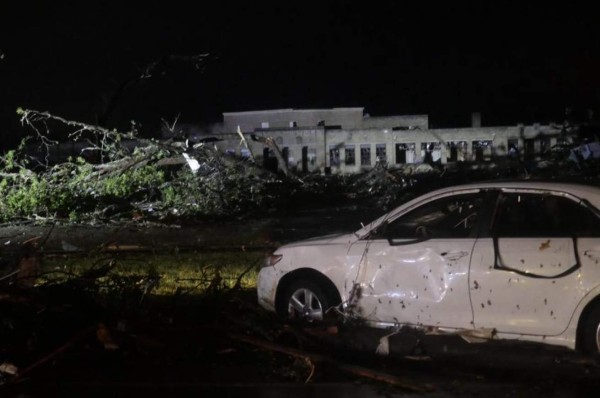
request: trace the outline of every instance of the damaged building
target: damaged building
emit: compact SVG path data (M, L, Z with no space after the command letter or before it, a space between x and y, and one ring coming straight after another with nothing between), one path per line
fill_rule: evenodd
M326 109L281 109L223 113L223 122L212 125L181 124L175 129L162 129L161 138L178 140L186 138L192 143L202 142L216 146L222 152L246 158L252 158L273 170L284 169L300 173L356 173L381 165L393 168L400 168L408 165L424 163L450 164L460 162L485 162L501 157L511 156L524 160L532 160L547 155L556 144L573 144L571 138L562 125L544 125L482 126L480 113L472 113L470 126L457 128L431 128L428 115L370 116L362 106ZM83 150L89 146L88 142L68 140L42 147L29 145L29 155L55 163L65 161L70 157L94 154ZM140 144L135 138L120 142L130 151ZM102 159L90 159L96 163Z
M219 150L244 157L251 157L277 168L277 157L273 152L273 148L264 145L264 140L272 139L276 144L288 169L300 172L355 173L383 164L389 167L403 167L407 165L426 162L444 164L469 161L490 161L496 157L514 156L523 159L532 159L550 151L561 139L561 127L549 125L482 126L480 113L472 113L472 126L459 128L430 128L428 115L369 116L362 107L324 109L282 109L223 113L223 123L212 131L220 140L215 142ZM241 143L240 132L245 136L248 147Z

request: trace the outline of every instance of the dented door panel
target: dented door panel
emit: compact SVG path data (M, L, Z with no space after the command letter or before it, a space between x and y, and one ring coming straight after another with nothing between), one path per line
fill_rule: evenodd
M355 311L362 317L370 321L454 328L471 328L473 319L469 301L468 286L468 267L474 239L432 239L428 241L392 247L387 240L361 241L354 244L352 251L365 251L364 263L359 274L360 297L356 301Z

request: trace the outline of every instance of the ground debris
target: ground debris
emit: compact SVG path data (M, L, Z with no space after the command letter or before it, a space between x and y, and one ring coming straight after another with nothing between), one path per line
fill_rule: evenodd
M105 349L109 350L113 350L120 349L118 345L114 340L110 331L104 323L99 323L96 330L96 335L99 342L103 345Z
M357 376L363 377L386 383L400 388L407 391L423 393L424 392L430 392L436 389L430 385L419 385L411 383L389 374L360 366L345 363L337 361L327 356L319 354L307 352L297 349L280 345L270 342L250 337L250 336L235 334L228 335L233 339L259 347L263 349L269 350L304 359L312 363L317 362L328 362L332 363L341 370Z

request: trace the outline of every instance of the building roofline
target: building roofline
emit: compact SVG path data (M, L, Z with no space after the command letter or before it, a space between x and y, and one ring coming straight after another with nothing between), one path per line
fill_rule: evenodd
M245 111L233 112L224 112L221 114L226 115L242 115L246 114L267 113L280 113L293 111L293 109L292 108L288 108L286 109L282 109L262 110Z
M294 112L315 112L324 111L349 110L358 111L356 110L364 111L364 107L337 107L333 108L329 108L311 109L293 109Z
M399 115L377 115L375 116L369 115L370 120L371 119L386 118L395 118L414 117L429 117L429 115L427 114L403 114Z
M336 107L334 108L308 109L302 109L286 108L282 109L260 110L247 111L231 112L223 112L222 115L240 115L272 113L297 112L313 112L324 111L347 110L353 110L358 111L356 110L364 111L364 107Z

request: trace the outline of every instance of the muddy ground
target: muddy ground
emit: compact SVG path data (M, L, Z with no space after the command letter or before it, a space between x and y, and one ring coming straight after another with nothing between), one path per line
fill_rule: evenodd
M593 396L600 388L600 366L596 360L562 348L522 343L494 342L486 344L469 344L454 336L425 336L415 331L405 330L389 338L389 355L375 355L381 337L388 332L340 321L326 325L289 325L258 307L254 290L239 289L216 290L208 294L179 296L149 296L133 306L121 307L100 302L90 297L82 284L33 289L4 284L0 296L0 363L18 368L15 376L6 371L0 374L0 396L15 397L80 396L227 396L262 397L381 396L466 397L547 396L552 397ZM340 230L350 230L372 219L354 209L329 209L316 215L301 215L288 219L269 219L172 227L154 225L6 227L0 229L3 254L18 253L21 243L35 237L43 237L45 253L86 251L101 245L139 251L141 257L148 250L221 250L234 247L244 250L263 250L292 239Z

